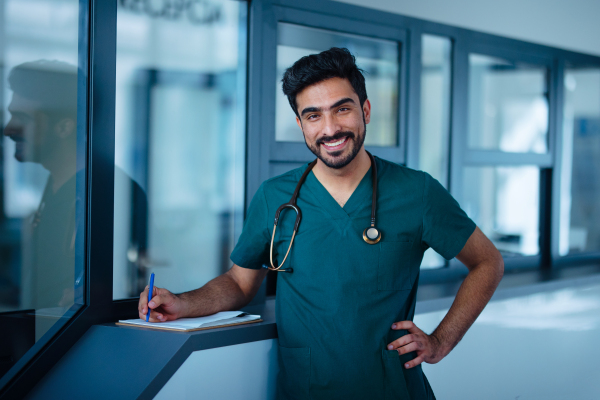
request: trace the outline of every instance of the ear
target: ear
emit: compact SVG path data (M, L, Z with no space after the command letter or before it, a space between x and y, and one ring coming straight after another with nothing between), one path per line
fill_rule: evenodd
M296 121L298 126L302 131L302 123L299 117L297 116L296 117Z
M370 119L371 105L369 99L366 99L364 103L363 104L363 112L366 125L370 123Z
M71 118L62 118L55 126L55 131L58 137L62 139L65 139L75 132L76 126L75 121Z

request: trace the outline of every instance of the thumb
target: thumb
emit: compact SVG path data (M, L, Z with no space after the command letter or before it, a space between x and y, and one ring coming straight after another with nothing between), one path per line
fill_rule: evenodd
M166 289L162 288L154 288L157 290L153 291L153 296L148 306L153 309L161 305L168 306L171 304L174 297L172 293Z
M149 307L153 309L157 307L163 303L164 301L164 289L162 289L158 287L154 287L152 291L152 295L151 299L148 304Z

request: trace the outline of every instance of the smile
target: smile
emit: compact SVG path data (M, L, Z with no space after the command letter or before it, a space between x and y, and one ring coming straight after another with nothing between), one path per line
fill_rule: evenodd
M345 137L337 141L329 143L323 143L323 145L327 147L332 149L341 146L347 141L348 137Z

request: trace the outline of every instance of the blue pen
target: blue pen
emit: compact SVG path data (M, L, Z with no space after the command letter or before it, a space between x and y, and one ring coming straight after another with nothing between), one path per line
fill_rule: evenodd
M146 318L146 322L149 322L150 311L149 302L150 302L152 298L153 288L154 278L155 274L153 273L152 272L150 279L149 289L148 298L148 310Z

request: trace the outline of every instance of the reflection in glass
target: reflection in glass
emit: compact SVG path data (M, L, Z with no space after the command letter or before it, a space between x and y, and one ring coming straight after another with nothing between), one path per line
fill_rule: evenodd
M0 358L0 376L4 375L37 342L46 343L83 304L84 277L83 272L85 189L85 155L78 149L85 149L85 80L84 73L78 67L78 49L79 1L69 0L61 2L61 20L46 17L57 6L56 2L20 0L0 3L4 13L0 18L0 27L5 35L0 57L2 100L2 154L0 212Z
M498 150L508 152L524 152L543 153L547 152L548 121L547 72L545 68L519 63L512 63L505 60L477 54L469 54L469 113L468 144L470 149Z
M562 152L561 191L559 249L561 255L577 252L600 251L600 84L600 68L578 69L567 68L565 74L563 141Z
M364 72L367 94L372 106L371 121L367 127L365 145L386 146L397 146L398 97L399 47L396 42L345 34L284 23L278 23L278 30L276 100L276 141L304 142L302 132L296 123L296 117L281 89L281 80L286 69L303 56L318 53L333 47L346 47L356 58L357 64Z
M450 120L451 62L452 43L448 38L429 35L423 35L422 40L421 98L420 119L420 139L419 169L427 172L439 181L447 189ZM434 268L443 266L445 262L443 258L432 249L427 249L420 268Z
M113 299L137 297L147 284L150 273L156 272L156 285L178 292L197 288L231 267L229 257L243 217L244 193L244 176L246 3L222 0L208 3L201 16L191 2L181 14L167 16L144 11L126 2L118 2L117 28L115 218Z
M540 171L538 167L526 166L524 167L468 167L464 168L463 182L468 183L463 186L463 194L461 205L466 212L502 253L504 256L517 255L537 255L539 251L539 183Z

